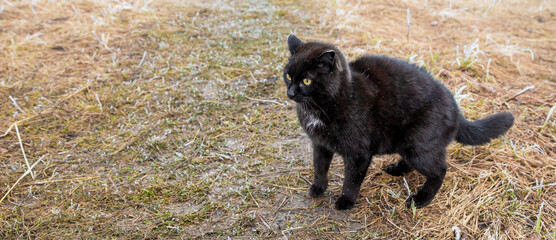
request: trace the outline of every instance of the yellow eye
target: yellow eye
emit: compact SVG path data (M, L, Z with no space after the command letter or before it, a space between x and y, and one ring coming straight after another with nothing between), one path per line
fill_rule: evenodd
M303 83L308 86L309 85L311 84L311 80L309 79L305 79L307 78L303 79Z
M286 78L290 81L291 81L291 78L289 74L286 74Z

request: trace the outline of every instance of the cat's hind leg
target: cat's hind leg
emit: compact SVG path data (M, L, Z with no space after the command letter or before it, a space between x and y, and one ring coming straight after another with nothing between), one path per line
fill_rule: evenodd
M413 169L412 168L406 161L403 157L397 162L398 163L388 165L383 169L385 172L393 176L401 176L411 171Z
M421 208L429 204L434 198L441 186L446 173L447 167L445 159L446 153L445 149L432 152L421 153L421 155L411 157L406 160L413 168L426 177L426 181L418 191L410 196L406 201L408 208L413 203L416 208Z

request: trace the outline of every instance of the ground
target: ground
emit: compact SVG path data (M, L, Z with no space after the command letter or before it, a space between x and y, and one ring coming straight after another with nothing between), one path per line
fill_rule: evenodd
M556 5L554 1L418 0L368 1L291 1L287 0L249 1L107 1L21 1L5 0L0 3L0 183L0 238L72 239L78 236L85 239L229 239L275 238L290 239L556 239L556 113ZM463 112L471 120L503 111L513 112L516 122L507 134L484 146L472 147L453 143L448 150L449 169L444 184L432 204L422 209L407 209L403 201L425 181L415 171L404 177L389 177L380 168L397 160L397 156L375 157L355 207L345 212L332 209L340 191L344 168L339 157L332 163L329 188L323 198L313 199L306 193L312 178L310 142L296 119L293 102L287 99L281 73L288 57L286 37L293 32L304 40L319 40L336 44L350 60L365 54L382 54L404 59L424 67L456 94Z

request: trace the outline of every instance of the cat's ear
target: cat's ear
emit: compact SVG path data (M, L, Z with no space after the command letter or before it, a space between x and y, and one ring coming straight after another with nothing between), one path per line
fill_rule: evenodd
M288 45L290 53L293 55L295 54L295 50L302 45L304 45L304 42L299 39L299 38L292 34L288 36Z
M324 72L328 72L335 66L340 72L344 70L343 69L340 62L336 57L335 59L336 54L335 51L330 49L331 50L325 50L319 57L319 67L320 71Z

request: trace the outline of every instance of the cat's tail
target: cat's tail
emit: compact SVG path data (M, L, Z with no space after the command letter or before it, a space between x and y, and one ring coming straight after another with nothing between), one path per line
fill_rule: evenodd
M455 139L458 142L469 145L481 145L489 142L493 138L498 137L503 134L513 125L514 119L513 115L508 112L501 112L488 117L471 122L465 119L465 118L460 112L459 117L459 125Z

